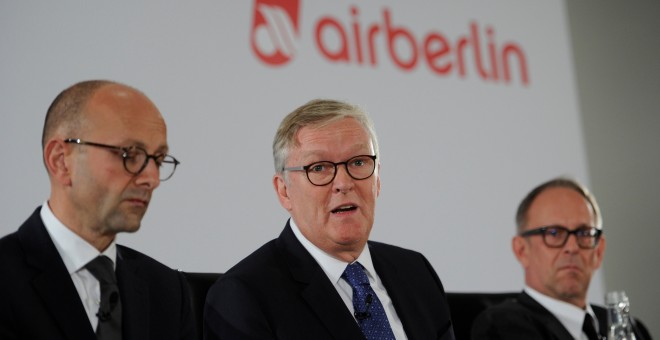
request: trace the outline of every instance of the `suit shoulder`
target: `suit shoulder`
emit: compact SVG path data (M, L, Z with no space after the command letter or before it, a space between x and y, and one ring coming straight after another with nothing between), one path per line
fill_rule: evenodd
M226 272L222 277L239 276L252 276L262 274L268 271L268 269L276 266L278 256L276 253L275 240L271 240L260 247L237 263Z
M117 245L118 256L120 260L125 261L133 267L141 271L160 272L175 272L177 271L147 255L131 248L121 245Z
M394 256L419 257L425 257L420 252L413 250L394 245L384 243L376 241L368 241L368 245L370 248L370 250L385 254L390 254Z
M514 299L487 308L475 317L473 322L471 331L473 340L490 339L505 339L509 340L526 339L545 339L549 338L545 323L543 319L539 319L535 313L531 311Z
M280 262L273 240L265 244L237 263L221 276L209 289L207 296L207 305L212 301L223 301L217 304L225 308L227 304L232 304L229 300L237 300L233 303L248 303L248 300L254 299L264 291L269 291L274 287L281 287L289 283L290 279L284 267Z
M13 272L15 273L17 266L25 266L25 250L20 243L19 238L16 232L15 232L0 238L0 267L9 272Z
M18 244L18 239L17 232L13 232L11 233L6 235L0 238L0 253L4 253L11 252L17 250Z
M393 265L400 265L404 264L407 266L411 266L415 267L419 265L433 270L430 263L423 254L417 251L408 249L401 247L384 243L369 240L368 245L373 259L377 259L386 263L389 263Z
M512 314L519 314L528 315L530 312L526 307L519 303L517 299L514 298L490 307L483 310L481 314L482 315L504 316Z
M21 242L21 238L26 239L32 239L29 234L30 232L28 229L34 230L36 224L42 224L39 212L42 207L38 207L32 214L32 215L25 220L17 230L14 231L1 237L0 238L0 254L15 254L20 251L22 251Z

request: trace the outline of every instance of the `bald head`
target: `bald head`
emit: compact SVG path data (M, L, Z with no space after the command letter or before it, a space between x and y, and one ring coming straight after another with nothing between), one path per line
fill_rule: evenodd
M75 135L83 128L85 121L85 108L90 99L102 88L108 86L123 88L128 93L138 94L144 96L140 91L127 85L111 81L103 80L89 80L77 83L62 91L54 100L49 107L45 120L42 137L42 148L46 146L47 141L55 135L59 133L63 135ZM112 92L117 93L117 91Z
M43 132L44 160L51 183L51 195L48 201L50 208L63 224L100 250L105 249L117 232L133 232L138 229L153 192L160 185L160 172L159 161L166 157L168 151L166 123L154 103L140 91L127 85L109 81L86 81L71 86L58 95L48 110ZM133 165L138 156L145 155L144 162L138 171Z

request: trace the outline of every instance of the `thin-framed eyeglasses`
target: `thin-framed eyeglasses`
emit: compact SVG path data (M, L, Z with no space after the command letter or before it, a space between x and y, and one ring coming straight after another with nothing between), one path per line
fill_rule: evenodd
M332 182L336 176L338 165L344 165L347 172L350 177L356 180L363 180L371 177L374 172L376 163L377 155L360 155L351 158L343 162L337 162L323 161L315 162L305 166L287 167L283 168L282 171L305 171L308 179L310 183L316 186L324 186Z
M121 147L86 141L75 138L69 138L64 140L65 143L72 143L80 145L84 145L98 147L118 151L123 160L124 167L126 171L133 175L138 175L145 169L148 163L149 159L153 159L159 171L159 177L160 181L165 181L171 177L180 163L177 159L170 155L164 154L159 154L149 155L146 150L137 146Z
M551 225L530 230L520 233L520 236L525 237L536 235L541 235L546 246L553 248L562 248L566 243L569 236L573 233L576 237L578 246L583 249L594 249L598 244L603 230L593 227L587 226L583 226L576 229L572 230L560 225Z

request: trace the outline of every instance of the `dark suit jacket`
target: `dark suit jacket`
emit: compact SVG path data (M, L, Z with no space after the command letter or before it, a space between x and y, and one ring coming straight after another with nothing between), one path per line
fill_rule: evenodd
M574 339L554 315L526 293L522 292L517 298L487 309L478 316L473 323L471 332L473 340L490 339L517 340L541 339L564 340ZM591 305L599 324L599 332L602 337L607 334L607 311L602 307ZM649 333L641 323L637 322L633 327L638 340L651 340Z
M40 217L38 208L26 222L15 232L0 239L0 269L4 272L0 281L0 339L57 340L61 339L82 340L96 340L95 335L73 282ZM138 252L122 246L117 246L117 263L116 270L122 303L123 340L168 339L195 339L195 331L190 309L190 299L186 284L181 274Z
M204 339L312 339L317 340L332 339L347 340L364 338L357 323L323 270L297 239L288 223L280 237L266 244L225 273L211 288L207 296L204 315ZM419 253L376 242L368 242L374 266L392 301L409 339L454 339L445 293L439 278L427 260Z

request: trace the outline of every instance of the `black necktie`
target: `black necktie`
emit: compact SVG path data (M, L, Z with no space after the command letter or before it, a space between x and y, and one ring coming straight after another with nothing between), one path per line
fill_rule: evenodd
M363 268L357 261L352 264L349 264L345 270L342 276L351 286L353 291L353 296L354 314L365 337L370 340L395 340L394 336L383 307L381 303L370 285L368 278Z
M599 336L595 328L593 320L590 314L586 313L584 318L582 330L587 336L589 340L599 340Z
M122 336L121 323L122 323L121 304L117 282L113 266L112 260L106 256L101 255L88 263L85 267L100 283L101 299L97 315L98 319L98 325L96 331L97 339L102 340L121 340Z

